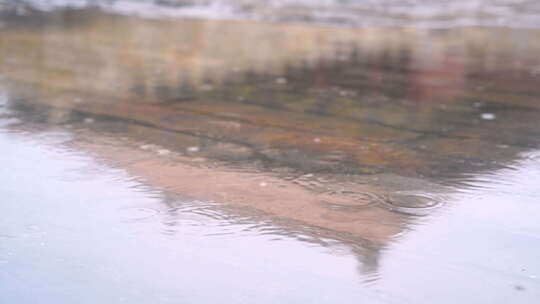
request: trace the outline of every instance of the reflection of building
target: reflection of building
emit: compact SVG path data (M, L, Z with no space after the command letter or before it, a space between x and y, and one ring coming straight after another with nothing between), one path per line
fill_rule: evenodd
M425 100L429 102L435 99L440 99L447 100L458 96L463 92L465 83L465 64L463 61L463 54L459 54L457 50L446 50L446 52L437 54L441 57L429 56L421 53L417 53L412 64L415 70L410 77L410 85L409 98L416 101L420 101Z
M507 162L525 147L540 143L537 134L538 113L526 109L537 109L538 81L530 67L538 66L539 45L520 46L519 55L514 54L513 32L467 29L444 32L424 32L416 30L355 29L229 21L180 20L149 20L108 15L93 11L69 11L40 17L34 26L9 23L0 31L0 73L21 89L10 92L16 105L20 107L19 96L47 110L49 123L72 122L89 115L115 126L116 130L137 139L155 143L175 152L197 147L198 155L260 173L284 170L290 173L283 188L262 187L251 173L226 171L200 171L153 160L141 167L137 166L138 149L111 151L99 146L98 152L123 164L134 174L144 175L163 187L212 200L248 205L258 199L260 210L328 229L351 233L381 246L406 226L408 206L382 208L380 203L394 204L378 193L395 191L394 184L433 192L432 184L411 182L429 178L440 180L449 176L490 168L492 161ZM523 39L538 41L538 31L528 31ZM483 111L497 115L494 121L482 121ZM376 253L364 265L377 266Z
M127 17L114 17L89 11L83 12L68 11L43 18L42 22L54 24L47 28L47 35L40 35L38 28L44 24L36 24L35 28L18 29L16 33L4 32L2 39L7 42L18 41L9 48L2 48L3 57L12 59L4 61L3 71L11 66L28 68L47 73L47 78L35 73L33 81L48 78L48 86L69 89L79 89L84 86L88 91L97 91L119 96L126 94L133 87L151 92L161 85L176 86L179 82L188 80L195 84L205 80L219 83L233 76L235 72L248 70L278 72L284 64L297 60L325 55L333 42L351 37L353 31L336 32L324 27L289 26L263 23L228 22L197 20L174 20L164 21L135 19Z

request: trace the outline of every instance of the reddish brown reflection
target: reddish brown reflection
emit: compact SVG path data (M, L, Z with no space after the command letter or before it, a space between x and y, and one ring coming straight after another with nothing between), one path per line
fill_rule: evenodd
M84 139L78 148L94 153L163 188L201 198L256 208L265 212L326 229L349 233L382 244L405 228L412 208L394 208L396 190L439 192L436 183L448 178L501 166L525 149L538 146L539 93L540 42L538 30L517 30L466 28L445 31L413 29L352 29L321 26L289 25L239 21L177 20L149 20L111 15L91 10L41 14L34 24L26 24L29 17L11 18L0 31L0 71L9 90L11 107L38 121L56 125L70 125Z

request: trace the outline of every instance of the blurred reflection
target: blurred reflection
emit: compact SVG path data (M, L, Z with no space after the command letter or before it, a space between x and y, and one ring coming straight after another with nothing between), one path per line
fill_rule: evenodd
M149 20L103 14L95 10L68 10L39 15L39 25L28 26L29 15L10 20L2 31L1 73L21 90L11 92L14 99L24 99L67 111L103 116L210 141L225 143L235 148L221 156L234 159L257 158L272 166L291 166L307 171L353 172L370 173L388 170L401 174L437 177L453 174L457 171L490 167L483 160L509 160L518 148L537 146L536 127L540 60L536 55L540 50L538 30L523 30L467 28L451 30L420 30L347 29L318 26L284 25L237 21L177 20ZM217 149L210 148L202 150L211 156ZM176 148L188 148L179 140ZM498 144L507 148L487 148Z
M361 27L404 27L408 26L438 28L447 28L465 26L482 26L528 28L539 26L539 3L534 0L477 0L473 2L466 0L455 0L448 2L437 0L410 0L406 1L396 0L274 0L0 0L0 13L4 10L25 14L35 9L50 10L67 6L80 8L90 5L111 12L122 14L133 14L148 18L193 17L212 19L220 18L233 19L245 19L276 22L297 22L334 24Z
M357 262L349 253L347 240L333 239L333 234L320 229L303 229L291 225L291 229L270 219L244 210L232 210L215 203L208 203L166 194L143 184L124 172L96 163L95 159L70 148L71 137L59 128L45 132L31 128L39 125L26 123L0 132L1 159L0 190L2 197L0 212L5 218L0 223L0 299L4 302L30 303L41 302L60 302L67 298L79 298L81 303L111 302L164 303L183 301L202 303L214 303L224 300L232 304L247 299L262 303L274 303L276 296L287 302L311 302L322 297L337 301L367 298L377 302L378 296L360 284L355 268Z
M369 244L352 249L358 257L362 273L376 273L382 248L418 221L418 216L430 215L448 200L448 190L440 184L460 185L467 175L506 167L520 152L539 146L540 48L540 30L485 29L472 27L447 30L408 29L351 29L320 26L290 25L240 21L178 20L151 20L107 14L96 9L58 11L6 18L0 30L0 73L8 90L10 108L29 121L70 128L77 139L76 148L95 154L163 189L208 201L227 202L241 209L248 207L312 227L348 234ZM178 228L178 205L166 198L167 211L162 221L164 234L174 235Z

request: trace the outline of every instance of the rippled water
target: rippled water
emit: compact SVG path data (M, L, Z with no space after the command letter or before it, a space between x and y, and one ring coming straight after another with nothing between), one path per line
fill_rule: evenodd
M540 296L539 204L540 152L528 152L506 169L471 176L468 187L455 188L456 193L445 201L446 207L416 222L382 248L374 248L368 243L325 236L326 232L291 226L254 213L243 214L218 204L187 199L146 186L122 170L109 167L89 155L69 148L74 135L53 126L46 131L29 127L12 117L3 119L0 134L0 192L2 196L0 230L0 300L4 303L55 303L69 301L81 303L214 303L218 301L230 303L303 303L307 302L330 303L365 301L372 303L452 303L459 301L481 303L535 303Z
M120 170L104 167L88 156L61 146L71 137L68 133L53 131L35 134L35 130L23 132L2 129L0 133L1 158L0 191L2 196L0 230L0 302L5 303L54 303L74 301L78 303L243 303L247 302L270 303L277 301L292 303L321 301L340 302L352 299L380 302L384 297L363 287L357 272L359 262L348 245L312 234L288 231L269 222L251 217L231 215L214 204L175 197L145 186Z
M216 303L350 303L537 303L540 297L539 146L540 31L536 30L470 27L450 29L366 29L243 21L224 21L176 18L156 20L92 9L39 12L19 7L0 16L0 303ZM164 11L184 10L170 2L160 4ZM277 9L285 2L272 2Z

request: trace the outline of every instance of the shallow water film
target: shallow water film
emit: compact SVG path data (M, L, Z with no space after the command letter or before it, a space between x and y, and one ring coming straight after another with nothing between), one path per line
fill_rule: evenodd
M0 0L0 299L0 303L540 303L540 27L538 5L531 1L456 1L445 6L436 1L396 1L268 1L20 1Z

